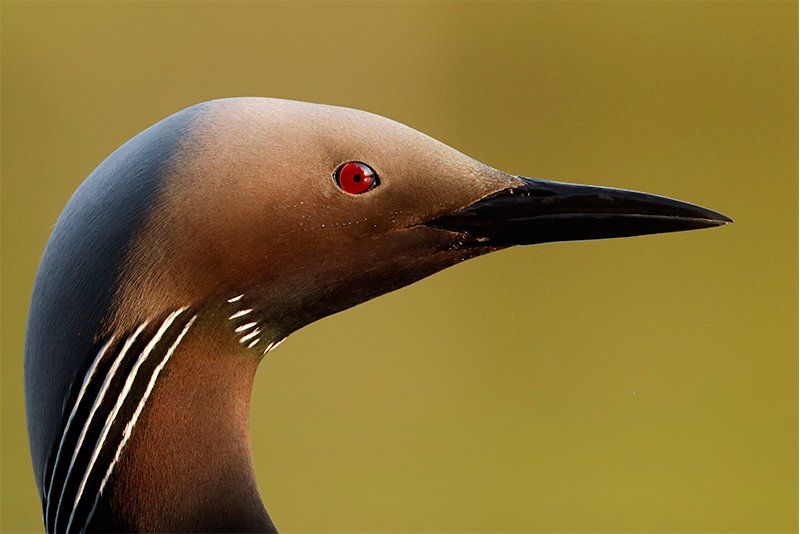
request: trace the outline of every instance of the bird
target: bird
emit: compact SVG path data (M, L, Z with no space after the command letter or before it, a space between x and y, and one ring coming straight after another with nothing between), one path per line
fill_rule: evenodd
M258 364L290 334L317 320L405 286L465 260L517 245L622 237L716 227L732 222L728 216L696 205L648 193L524 177L496 170L410 127L369 112L329 105L259 97L217 99L190 106L152 125L117 148L78 187L59 216L41 258L31 299L24 350L26 416L32 462L46 532L180 532L184 531L269 532L277 531L259 494L254 475L248 420L251 389Z

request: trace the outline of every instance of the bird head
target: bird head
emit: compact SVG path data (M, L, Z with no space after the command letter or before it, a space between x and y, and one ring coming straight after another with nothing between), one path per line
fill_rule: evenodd
M694 205L644 193L523 178L493 169L412 128L371 113L339 107L263 98L236 98L204 103L188 126L171 160L158 199L128 258L127 281L122 285L121 312L135 316L159 311L147 309L155 302L174 301L168 306L243 296L239 307L261 326L265 338L281 338L310 322L411 283L460 261L513 245L617 237L718 226L730 221L726 216Z
M523 178L491 168L411 128L373 114L343 108L270 99L244 98L214 101L189 108L152 126L117 149L80 186L57 221L41 262L31 302L25 352L27 418L34 467L43 502L45 523L49 531L80 529L170 531L262 531L274 528L258 499L247 437L248 395L259 359L290 333L315 320L406 285L469 258L514 245L627 236L719 226L731 219L694 205L644 193Z

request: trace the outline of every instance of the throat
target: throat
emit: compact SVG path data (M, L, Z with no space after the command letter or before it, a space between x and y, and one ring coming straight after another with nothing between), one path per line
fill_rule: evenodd
M91 530L109 531L114 530L176 532L180 531L273 532L275 528L266 511L258 492L253 468L248 417L252 385L259 359L219 334L218 328L198 320L197 328L176 351L153 393L124 454L117 465L112 486L92 521Z

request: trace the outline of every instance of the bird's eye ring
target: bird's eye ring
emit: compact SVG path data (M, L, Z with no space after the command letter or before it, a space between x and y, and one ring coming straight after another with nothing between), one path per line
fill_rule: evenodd
M355 161L351 161L340 165L334 173L334 179L336 183L344 192L354 195L362 194L371 190L378 186L380 182L377 173L370 167L364 163Z

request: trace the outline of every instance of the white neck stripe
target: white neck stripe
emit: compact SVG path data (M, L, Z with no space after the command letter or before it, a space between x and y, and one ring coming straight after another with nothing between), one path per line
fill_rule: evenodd
M250 313L254 310L252 309L243 309L245 310L238 311L233 314L229 317L229 320L232 320L241 317Z
M256 336L261 332L261 328L256 328L256 329L244 336L240 339L240 343L243 344L249 340Z
M148 322L145 322L127 339L108 372L95 399L76 443L63 483L55 513L53 524L53 531L55 531L66 487L77 457L94 416L104 397L121 363L129 349L146 326Z
M184 307L169 315L149 342L145 347L127 377L116 403L107 418L104 426L96 444L75 496L72 509L67 526L66 531L70 532L77 508L89 477L111 427L129 392L140 367L148 357L158 342L177 317L188 308Z
M81 386L77 396L74 402L69 416L61 437L55 458L53 463L51 475L47 486L45 502L45 517L44 524L47 525L47 518L49 510L48 504L50 500L51 493L56 471L64 444L66 436L70 428L78 407L83 397L90 382L93 377L100 362L114 340L113 335L102 347L96 356L85 375Z
M255 322L250 322L235 328L234 332L238 333L249 329L257 325L259 323Z
M197 317L196 315L191 318L173 343L167 351L164 357L154 370L146 389L130 421L126 424L121 441L116 451L113 459L107 470L96 495L95 500L82 529L84 532L96 509L99 499L114 468L120 456L122 451L130 437L133 429L149 397L162 370L194 322Z

